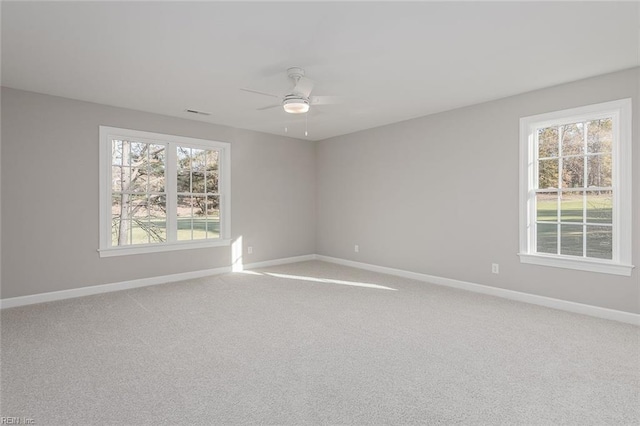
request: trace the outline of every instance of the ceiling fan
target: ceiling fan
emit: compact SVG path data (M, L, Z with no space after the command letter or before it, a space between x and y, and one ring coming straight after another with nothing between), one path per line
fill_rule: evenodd
M310 96L314 86L314 81L304 76L306 71L298 66L287 69L288 78L292 80L294 86L283 96L245 88L239 90L277 98L281 101L277 104L259 108L257 110L265 110L278 107L283 107L285 112L293 114L307 113L311 105L322 105L338 103L338 98L331 96Z

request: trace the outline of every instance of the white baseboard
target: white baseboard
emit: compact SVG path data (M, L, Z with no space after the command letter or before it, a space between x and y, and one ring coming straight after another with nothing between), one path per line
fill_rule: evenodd
M243 269L252 269L261 268L286 264L307 261L314 260L318 257L314 254L304 255L286 258L276 259L267 261L251 263L243 265Z
M0 309L54 301L123 290L154 285L156 285L214 275L231 271L231 267L222 267L211 269L145 278L113 283L78 288L30 295L10 298L0 299Z
M216 268L175 274L145 278L113 283L71 289L10 298L0 299L0 309L29 305L105 293L130 289L135 288L181 281L225 273L232 272L232 266L227 266ZM308 255L277 259L243 265L241 269L250 269L266 267L311 260L315 259L315 255Z
M547 307L636 325L640 325L640 315L632 313L573 302L489 286L419 273L326 256L313 254L245 264L241 269L254 269L312 260L319 260L342 265L416 280L465 290ZM163 284L225 273L232 272L232 266L226 266L218 268L181 273L86 287L10 298L0 299L0 309L8 308L92 295L147 286Z
M318 260L366 270L427 282L438 285L446 286L508 299L581 314L637 325L640 325L640 315L632 313L589 305L558 299L510 290L473 283L391 268L326 256L317 255L314 257Z

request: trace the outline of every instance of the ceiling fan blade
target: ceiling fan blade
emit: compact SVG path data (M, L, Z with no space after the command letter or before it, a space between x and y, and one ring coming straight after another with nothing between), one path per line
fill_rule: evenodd
M261 95L268 96L272 97L281 98L281 96L269 93L259 91L251 89L244 88L240 88L240 90L251 93L253 93Z
M282 105L280 104L277 104L268 106L259 108L255 109L260 111L274 108L278 107L282 107Z
M308 78L304 77L300 77L296 83L295 88L294 86L294 91L304 96L305 97L309 97L312 90L314 86L314 81Z
M336 96L313 96L309 98L309 101L311 105L321 105L338 104L343 102L343 98Z

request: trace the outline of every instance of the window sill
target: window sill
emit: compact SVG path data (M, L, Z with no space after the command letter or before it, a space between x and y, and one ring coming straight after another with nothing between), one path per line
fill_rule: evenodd
M105 248L98 250L100 257L109 257L151 253L172 251L227 246L231 244L231 239L219 239L215 240L195 241L145 245L129 246Z
M552 256L538 254L518 253L521 263L533 264L538 265L577 270L627 276L631 276L631 272L634 267L633 265L629 265L611 262L612 261L579 258Z

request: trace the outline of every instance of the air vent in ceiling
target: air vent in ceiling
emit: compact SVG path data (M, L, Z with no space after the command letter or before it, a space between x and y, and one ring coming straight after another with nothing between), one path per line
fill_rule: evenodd
M184 111L190 113L195 114L209 116L211 115L211 113L200 111L192 109L187 109Z

